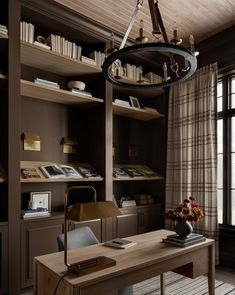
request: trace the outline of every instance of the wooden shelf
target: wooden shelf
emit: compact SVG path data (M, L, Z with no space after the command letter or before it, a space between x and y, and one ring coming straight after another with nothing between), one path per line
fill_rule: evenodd
M162 176L158 175L154 176L141 176L133 177L129 176L125 177L113 177L113 181L153 181L165 179ZM114 164L113 167L116 168L131 167L137 169L138 171L143 173L144 170L148 170L150 169L148 166L144 165L139 165L121 164Z
M153 112L137 108L124 106L113 103L113 111L114 115L117 115L126 117L139 120L143 120L144 121L156 119L162 117L163 117L163 115L157 112Z
M60 54L52 51L32 44L27 42L21 41L21 63L29 66L47 71L61 75L68 76L81 75L94 74L98 74L102 72L100 67L94 66L66 56Z
M38 99L48 101L65 104L78 105L82 105L85 107L90 107L100 103L104 103L102 99L93 97L89 97L74 93L64 90L50 87L50 86L43 85L28 81L24 80L21 80L21 95Z
M37 172L40 176L40 178L33 178L27 179L21 178L21 183L58 183L77 182L98 182L103 181L103 177L95 178L60 178L56 179L46 178L39 168L40 166L57 164L60 165L62 164L67 165L73 166L75 168L78 166L87 166L91 167L92 166L86 163L63 163L53 162L25 161L21 161L21 168L35 168Z

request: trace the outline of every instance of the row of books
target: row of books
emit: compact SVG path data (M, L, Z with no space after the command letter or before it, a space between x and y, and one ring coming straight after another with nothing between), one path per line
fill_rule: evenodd
M31 43L34 43L34 39L36 38L34 38L35 26L33 24L25 22L26 21L21 21L20 26L20 39L23 41Z
M52 51L59 53L59 54L67 56L71 58L80 60L81 56L82 47L78 45L74 42L69 41L63 37L59 35L50 34L47 39L47 42L49 46L50 46Z
M118 68L118 75L126 77L134 81L138 81L141 79L142 82L146 83L157 84L162 82L162 77L152 72L146 73L145 75L141 75L143 74L143 70L142 67L137 67L139 66L128 64L128 63L121 66L121 64ZM117 71L115 71L115 67L114 64L112 69L114 73L114 75L117 75Z
M103 64L105 60L105 53L104 53L100 51L94 51L88 56L95 61L96 65L96 66L101 67Z
M8 34L8 30L6 26L1 24L0 25L0 33L6 35Z
M85 166L80 166L75 169L75 168L69 165L50 164L52 165L46 165L39 167L43 174L46 178L56 179L60 178L101 178L100 174L98 174L96 170L91 167ZM30 179L41 178L41 177L36 168L21 168L21 175L23 179Z
M157 84L162 83L162 77L152 72L148 72L150 73L146 73L145 76L150 82L152 84Z
M154 177L159 176L159 174L151 169L149 168L145 168L141 170L136 169L138 168L132 167L121 167L123 168L114 167L113 170L113 176L116 178L120 178L125 177L123 178L130 177Z

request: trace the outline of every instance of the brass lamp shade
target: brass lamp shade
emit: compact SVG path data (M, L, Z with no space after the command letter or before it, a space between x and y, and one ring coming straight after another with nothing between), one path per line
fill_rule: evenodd
M64 213L64 262L67 267L69 272L72 272L79 276L86 274L109 267L116 265L116 261L112 259L105 256L100 256L87 260L74 263L68 263L68 251L67 247L68 243L68 220L77 221L85 221L109 217L115 217L123 214L121 212L118 208L114 203L110 201L100 202L96 202L96 191L94 187L90 186L72 186L67 190L65 194ZM93 194L93 202L81 203L75 203L70 210L68 204L70 192L76 190L78 191L83 190L90 190Z
M71 210L68 214L68 219L75 221L85 221L95 219L110 217L115 217L123 214L121 212L118 208L113 202L109 201L105 201L103 202L96 202L78 203L74 204Z

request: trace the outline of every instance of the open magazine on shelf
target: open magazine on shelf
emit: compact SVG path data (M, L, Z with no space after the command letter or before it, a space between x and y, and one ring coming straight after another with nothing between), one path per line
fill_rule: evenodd
M45 165L40 167L40 169L47 178L55 178L53 179L60 178L82 178L82 176L74 167L67 165L62 165L52 164L50 165Z

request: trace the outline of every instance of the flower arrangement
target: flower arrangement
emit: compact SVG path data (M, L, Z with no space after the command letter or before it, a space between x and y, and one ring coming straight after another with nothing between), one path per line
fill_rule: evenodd
M175 221L179 223L181 222L192 221L198 221L201 217L205 216L205 213L202 208L198 207L201 205L197 202L195 202L195 197L192 196L187 199L186 199L174 209L170 209L164 214L164 218L170 220Z

